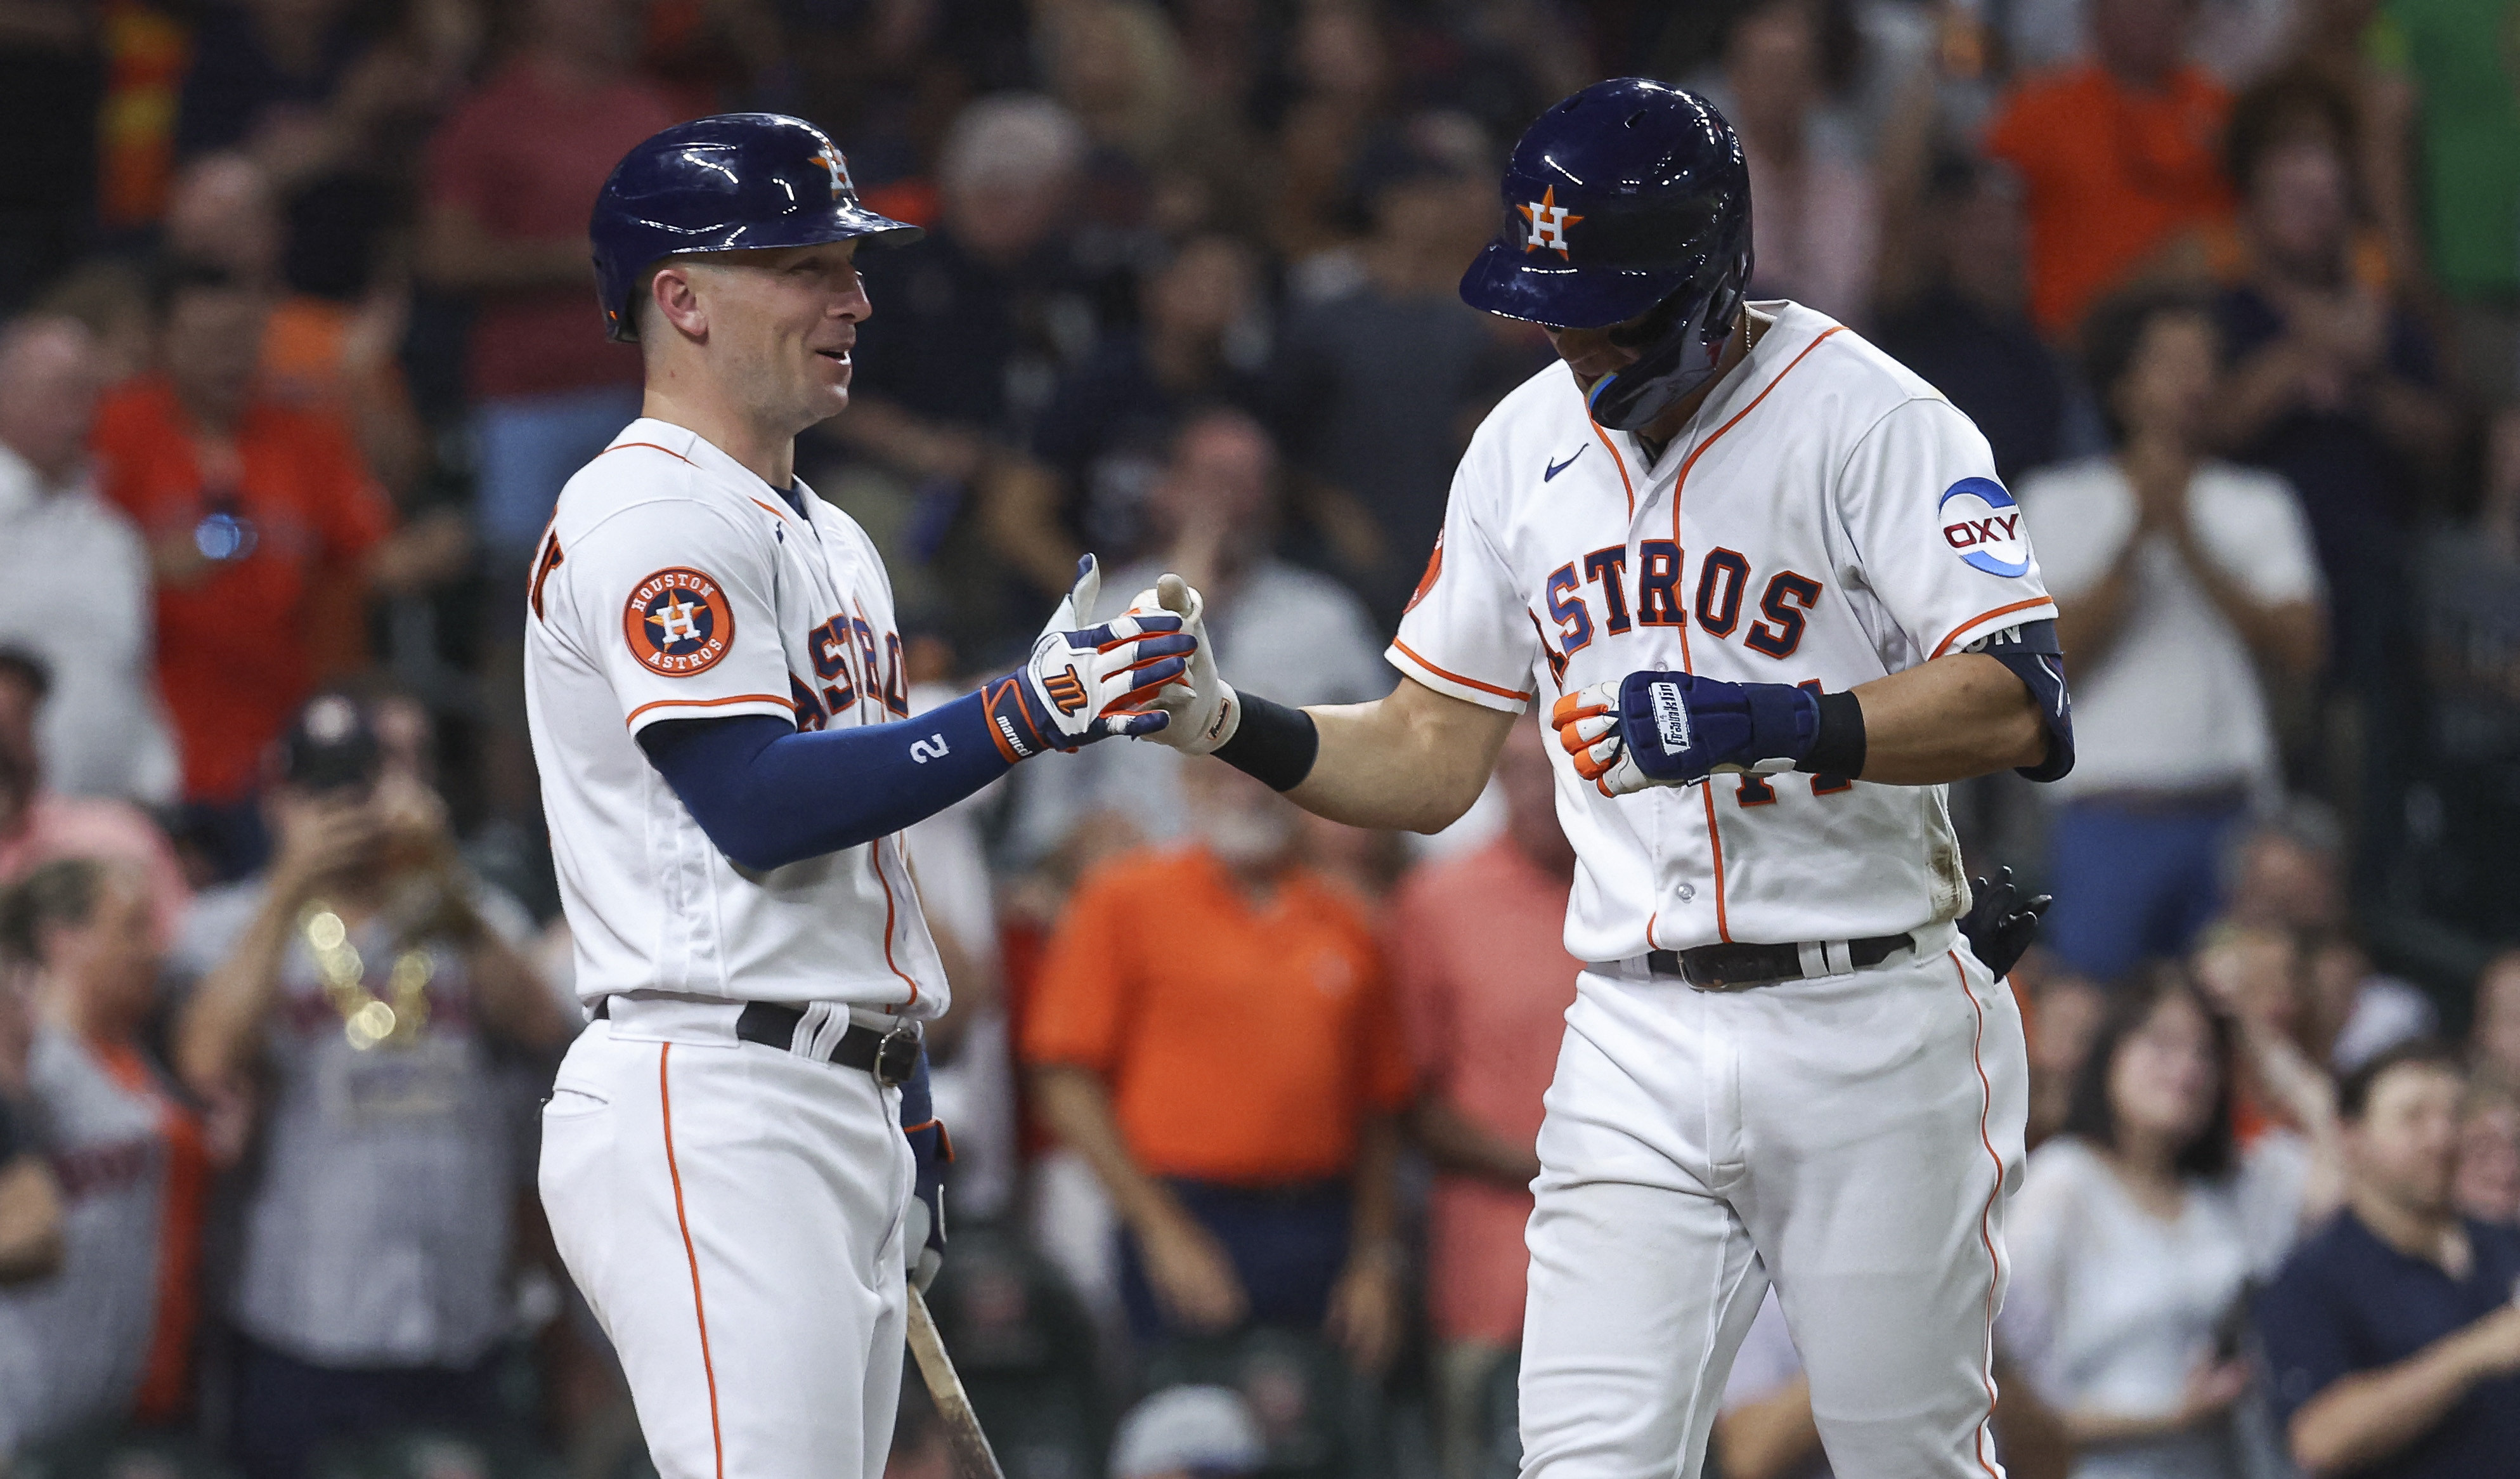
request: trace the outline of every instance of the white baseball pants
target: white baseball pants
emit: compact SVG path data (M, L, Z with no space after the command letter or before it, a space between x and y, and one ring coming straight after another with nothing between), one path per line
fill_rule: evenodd
M1664 1479L1697 1475L1734 1354L1773 1280L1809 1375L1817 1423L1837 1479L1999 1479L1990 1434L1992 1324L2003 1292L2002 1211L2024 1157L2027 1063L2015 1001L1944 925L1918 932L1919 947L1871 969L1727 993L1700 992L1629 964L1583 972L1541 1130L1520 1399L1524 1479Z
M906 1328L904 1211L913 1182L913 1157L897 1122L897 1096L866 1072L734 1039L733 1005L614 999L612 1020L592 1022L568 1052L544 1113L540 1189L560 1253L617 1350L660 1479L878 1479L884 1467L899 1394Z

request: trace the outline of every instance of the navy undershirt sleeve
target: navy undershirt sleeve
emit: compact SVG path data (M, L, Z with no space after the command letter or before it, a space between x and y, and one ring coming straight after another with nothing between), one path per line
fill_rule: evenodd
M656 721L638 735L642 748L714 844L730 859L748 869L763 871L869 842L942 811L1006 772L1012 764L992 739L983 694L977 692L911 719L877 725L800 733L776 715Z

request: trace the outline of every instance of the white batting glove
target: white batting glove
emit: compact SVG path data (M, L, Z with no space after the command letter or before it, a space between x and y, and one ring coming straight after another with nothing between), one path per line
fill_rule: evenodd
M1594 684L1557 699L1550 719L1579 777L1592 782L1605 797L1630 794L1655 784L1686 784L1679 782L1658 782L1643 774L1624 740L1619 708L1622 680Z
M1131 604L1131 612L1169 612L1179 618L1181 632L1197 644L1189 657L1186 677L1162 691L1161 704L1171 712L1171 722L1161 730L1140 737L1193 755L1209 754L1231 740L1239 724L1240 706L1236 691L1222 680L1203 624L1203 596L1177 574L1165 573L1154 587L1138 595Z

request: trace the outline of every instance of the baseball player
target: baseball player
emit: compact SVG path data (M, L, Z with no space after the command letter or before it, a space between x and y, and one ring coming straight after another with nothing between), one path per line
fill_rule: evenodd
M1971 904L1945 800L1946 783L2006 767L2053 780L2073 757L2052 604L1984 438L1934 389L1824 315L1789 302L1744 303L1751 268L1748 177L1734 131L1696 96L1633 78L1599 83L1552 107L1520 140L1505 177L1506 226L1462 281L1471 306L1547 326L1561 360L1507 396L1470 441L1433 558L1387 653L1405 676L1379 702L1295 711L1220 685L1204 651L1167 743L1219 755L1326 816L1356 825L1436 829L1474 800L1514 716L1538 700L1555 734L1559 815L1579 854L1565 936L1582 971L1541 1130L1521 1390L1524 1475L1537 1479L1659 1479L1696 1473L1735 1349L1773 1283L1807 1367L1828 1457L1841 1476L1992 1475L1990 1328L2003 1289L2002 1202L2023 1158L2026 1063L2015 1003L1956 928ZM1164 581L1158 596L1198 630L1196 594Z
M919 1023L946 1008L947 988L899 833L1041 751L1161 729L1192 643L1172 615L1085 626L1098 583L1091 559L1022 669L912 720L889 580L867 534L794 477L793 437L846 405L855 330L873 311L855 266L859 249L915 242L920 232L861 205L839 151L813 125L776 114L729 114L677 126L641 143L614 168L595 206L590 233L608 334L643 347L646 413L565 485L532 566L526 639L529 722L575 955L576 988L594 1020L569 1051L545 1114L540 1186L560 1251L619 1352L654 1463L664 1479L778 1479L879 1474L887 1450L904 1348L906 1271L930 1277L943 1234Z

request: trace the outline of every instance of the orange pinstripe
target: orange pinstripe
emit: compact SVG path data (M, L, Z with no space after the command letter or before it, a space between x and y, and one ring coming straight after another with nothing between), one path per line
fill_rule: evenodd
M624 450L632 448L646 448L659 451L683 461L692 466L697 466L691 459L671 449L655 443L642 441L616 444L606 449L604 455L616 450Z
M1454 673L1427 660L1395 637L1392 646L1431 673L1456 683L1490 694L1518 701L1528 701L1533 695L1530 692L1508 690Z
M747 694L703 699L667 699L653 700L634 708L625 719L625 724L634 723L638 717L652 709L663 707L711 707L752 702L773 702L793 712L793 700L786 696L763 694Z
M1843 326L1834 326L1824 331L1791 360L1748 404L1727 421L1687 456L1674 482L1671 518L1672 540L1675 548L1683 548L1681 529L1681 507L1687 479L1696 461L1723 436L1749 415L1804 359L1829 337L1842 331ZM1715 877L1715 902L1719 939L1730 942L1726 898L1726 877L1722 844L1711 782L1701 786ZM1693 672L1688 643L1688 624L1685 609L1679 627L1683 650L1683 671Z
M1956 640L1963 633L1983 622L2014 612L2051 604L2051 598L2043 596L2009 604L1973 616L1952 630L1932 651L1930 657L1939 657L1946 654Z
M1592 423L1592 427L1598 438L1612 458L1626 494L1628 515L1633 519L1635 508L1635 498L1632 480L1616 448L1607 437L1605 429L1597 423Z
M908 987L911 994L907 1005L915 1005L921 996L918 984L897 966L892 948L892 937L896 915L895 897L882 868L880 851L883 838L878 837L870 844L870 860L886 899L886 915L884 930L884 952L887 968Z
M674 1193L678 1225L686 1250L693 1285L696 1318L707 1386L717 1479L724 1479L725 1467L718 1399L706 1323L699 1270L686 1211L683 1189L673 1142L669 1083L667 1071L672 1043L659 1045L659 1089L664 1146Z
M2004 1167L1991 1141L1992 1088L1984 1067L1981 1051L1985 1022L1984 1008L1968 986L1964 968L1954 953L1947 951L1964 995L1968 997L1976 1016L1976 1029L1972 1044L1972 1061L1982 1086L1980 1140L1995 1166L1995 1178L1981 1212L1980 1234L1990 1262L1989 1285L1986 1300L1986 1364L1981 1371L1987 1397L1987 1419L1978 1426L1976 1457L1990 1479L2002 1478L1986 1452L1987 1426L1991 1421L1997 1398L1992 1372L1992 1357L2000 1258L1992 1239L1991 1227L1992 1212L2004 1181Z

